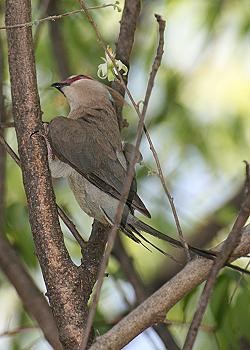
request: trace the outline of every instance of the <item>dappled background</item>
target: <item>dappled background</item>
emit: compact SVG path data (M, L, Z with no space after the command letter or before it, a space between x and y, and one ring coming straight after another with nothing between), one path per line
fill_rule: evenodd
M240 204L245 176L243 160L249 160L250 128L250 13L249 0L171 0L142 1L142 9L130 65L129 88L137 102L143 100L146 86L157 43L157 26L153 13L161 14L167 21L163 62L159 71L147 114L146 123L158 153L167 183L174 198L185 237L198 246L210 247L224 239L231 226ZM97 67L104 53L98 44L94 32L82 13L52 22L46 22L33 26L36 54L38 84L44 121L48 121L59 115L67 115L68 107L63 96L49 86L53 83L74 74L86 74L97 78ZM196 342L195 349L250 349L249 323L250 319L249 298L249 277L240 278L240 273L224 269L219 278ZM45 290L35 253L27 215L27 209L20 171L11 159L7 157L7 184L6 233L40 287ZM15 291L4 276L0 273L0 349L46 349L47 345L31 320L26 314ZM112 256L108 270L110 276L105 279L95 325L100 335L130 310L136 302L134 289L126 277L117 257ZM140 149L144 158L143 166L138 167L138 191L152 214L151 225L164 232L178 237L166 196L159 179L155 174L155 163L145 137ZM120 237L149 293L159 287L173 275L180 267L156 251L151 252L124 237ZM180 347L183 343L200 291L200 286L176 305L167 315L168 327ZM54 183L57 200L76 224L83 237L87 239L90 233L92 220L81 211L65 181L57 179ZM92 11L92 13L106 42L115 49L121 13L111 7ZM78 1L54 0L33 1L33 20L52 15L79 9ZM154 330L148 330L128 345L125 349L165 349L164 345ZM128 101L124 109L124 116L130 125L122 131L125 139L134 142L137 122L136 114ZM4 86L8 118L12 121L5 32L0 31L4 42L6 68ZM74 261L80 262L80 248L68 231L63 225L67 246ZM178 251L155 239L154 243L181 259ZM9 143L16 149L15 130L7 130L6 136ZM88 1L89 6L100 5L102 1ZM244 268L249 260L241 259L240 264ZM3 7L0 24L4 24ZM16 334L4 334L17 329ZM121 9L124 1L120 1Z

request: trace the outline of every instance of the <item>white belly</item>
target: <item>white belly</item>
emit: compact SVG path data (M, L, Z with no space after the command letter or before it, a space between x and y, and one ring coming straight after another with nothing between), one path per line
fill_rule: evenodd
M76 199L81 208L90 216L105 224L108 224L107 219L105 216L104 211L113 222L116 210L119 201L102 191L97 187L92 184L82 176L75 171L68 177L70 187L73 192Z

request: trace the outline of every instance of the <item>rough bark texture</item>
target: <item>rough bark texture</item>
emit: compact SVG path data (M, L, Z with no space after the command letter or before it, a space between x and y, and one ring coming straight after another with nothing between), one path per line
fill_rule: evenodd
M6 159L6 153L2 145L0 143L0 265L3 272L15 288L20 297L25 308L34 318L40 326L43 331L45 336L51 345L56 349L61 349L61 345L59 340L58 331L53 317L51 311L45 298L36 286L26 271L21 261L10 244L4 236L4 223L5 201L5 181ZM4 122L6 118L3 89L4 60L1 37L0 38L0 107L0 123ZM4 132L0 127L0 132L3 137Z
M60 229L54 195L51 185L51 181L47 159L47 151L45 141L38 135L31 136L33 132L42 128L39 100L37 88L31 27L23 28L8 29L7 34L9 53L9 67L10 71L13 113L16 126L17 138L23 176L23 180L28 203L30 222L35 243L36 251L43 273L47 288L47 294L58 326L60 338L65 349L76 349L81 340L81 330L86 320L84 318L86 305L84 305L81 290L81 282L77 268L72 262L65 247L62 234ZM29 0L18 1L12 0L6 0L6 25L12 25L31 21L31 4Z
M96 220L93 224L92 232L86 247L83 252L82 263L80 268L83 282L84 280L83 292L85 303L87 304L92 292L92 290L96 281L99 269L100 264L103 256L110 228L105 227Z

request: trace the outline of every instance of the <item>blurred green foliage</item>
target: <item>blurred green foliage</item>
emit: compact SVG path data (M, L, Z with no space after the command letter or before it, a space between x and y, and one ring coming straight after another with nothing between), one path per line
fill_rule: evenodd
M249 0L157 0L153 1L143 0L130 67L129 88L137 101L143 100L145 89L157 42L157 28L153 13L160 13L167 21L165 54L155 85L146 121L158 153L167 181L170 186L185 234L191 236L208 221L211 214L239 190L244 181L244 159L249 159L250 95L250 11ZM33 26L33 32L36 39L35 53L43 119L47 121L58 115L67 115L68 109L65 99L50 87L51 83L66 77L60 72L59 61L65 61L70 70L69 74L87 74L96 77L97 67L104 54L97 42L94 32L82 14L63 18L56 22L62 39L61 46L65 56L55 56L55 44L52 40L49 22L42 23L36 37L37 25ZM248 304L250 296L249 279L242 279L238 286L239 273L224 270L219 277L194 349L205 349L236 350L250 347L249 325L250 317ZM12 160L7 160L7 180L6 235L40 286L44 291L28 222L28 216L20 172ZM164 232L176 235L173 219L158 178L148 173L155 170L154 159L144 138L141 147L144 158L144 166L138 169L139 190L152 214L151 224ZM156 252L150 252L124 238L125 243L143 280L149 285L153 285L157 275L168 267L168 261ZM173 308L166 317L173 323L170 327L179 344L183 342L196 307L201 286L188 295ZM0 294L9 301L3 310L0 322L1 329L22 327L30 324L19 303L13 301L16 297L9 293L10 287L1 274ZM83 214L74 200L65 181L54 181L58 203L63 206L76 223L81 233L87 238L91 228L91 220ZM95 323L99 332L104 333L111 325L113 320L126 309L111 282L107 282L104 300L113 299L113 307L108 310L100 304ZM106 43L115 48L121 14L110 7L92 12ZM1 348L19 350L35 341L31 331L18 336L0 339ZM221 241L227 233L237 211L235 205L223 208L216 219L226 227L214 238L214 242ZM121 284L130 299L134 298L118 262L112 259L109 268L110 275ZM125 106L124 117L129 121L129 127L122 132L126 138L133 141L136 131L137 117L132 107ZM66 243L75 262L80 260L80 250L63 225ZM46 1L32 0L33 20L46 16ZM78 9L78 2L73 0L57 0L57 14ZM6 66L4 88L8 113L11 120L10 86L7 67L7 48L5 42ZM7 133L8 142L17 150L14 131L10 129ZM33 348L45 349L45 342L35 344ZM100 5L103 1L88 1L89 6ZM233 290L237 285L237 290L230 303ZM4 13L0 17L4 24Z

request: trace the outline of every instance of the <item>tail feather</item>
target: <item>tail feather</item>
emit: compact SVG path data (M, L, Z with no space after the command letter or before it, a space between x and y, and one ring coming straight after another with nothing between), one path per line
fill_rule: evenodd
M160 252L171 259L175 262L180 265L182 265L181 263L172 256L164 251L160 248L151 242L140 233L140 232L130 225L129 225L131 229L132 230L133 230L136 235L137 235L143 240L158 251ZM141 244L148 249L148 247L146 247L140 240L140 244Z
M131 221L129 224L132 230L137 234L138 231L142 231L144 232L167 242L174 246L174 247L183 248L183 246L181 242L157 230L145 223L134 217L130 217ZM217 255L216 252L205 250L188 245L188 246L190 250L191 251L197 255L213 260L215 259ZM250 271L244 269L238 266L228 263L224 265L230 268L250 275Z

